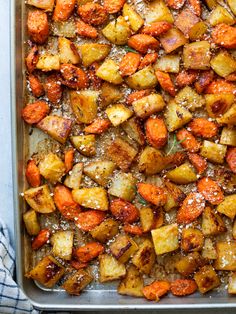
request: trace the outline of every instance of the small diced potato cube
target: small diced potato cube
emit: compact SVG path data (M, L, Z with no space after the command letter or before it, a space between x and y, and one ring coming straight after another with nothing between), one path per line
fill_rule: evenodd
M138 120L136 117L134 117L125 122L121 125L122 129L126 132L128 136L137 142L138 144L143 145L145 144L145 137Z
M192 166L188 163L185 163L180 166L174 169L167 172L166 177L170 180L178 184L186 184L197 181L197 176Z
M204 243L204 237L202 232L201 231L201 230L194 228L187 228L182 230L181 243L181 249L187 252L201 251Z
M93 276L84 270L82 269L80 269L74 274L65 281L62 286L66 291L68 293L72 295L80 295L81 291L90 283L93 281Z
M179 73L180 63L180 59L179 55L166 55L157 59L156 64L155 62L154 69L157 70L158 70L171 73Z
M99 268L100 275L99 280L101 282L105 282L115 280L122 278L126 275L126 270L125 265L116 260L113 256L107 254L103 254L99 256L100 267Z
M236 71L236 60L226 51L220 51L219 53L212 58L210 64L211 64L211 68L220 76L225 77Z
M110 249L112 254L118 261L122 263L126 263L130 258L138 249L138 245L130 238L126 235L122 235L120 234L110 246Z
M76 189L72 191L72 195L74 200L82 206L93 209L104 211L108 210L108 201L107 194L105 189L101 187L91 187L93 188L88 188Z
M94 134L91 134L87 135L81 135L69 137L74 147L82 154L89 157L92 156L96 155L96 148L95 144L96 144L95 136Z
M165 115L165 121L167 128L169 132L172 132L180 128L189 122L192 118L192 114L186 109L174 102L170 102L167 106L166 108Z
M160 37L160 41L166 53L168 53L172 52L178 48L186 44L187 40L183 33L179 30L175 28L170 28L165 34Z
M27 211L23 214L23 218L25 225L26 229L29 235L34 236L35 236L39 233L40 229L40 226L37 217L37 212L32 209L31 209Z
M56 259L49 255L44 257L30 272L26 274L26 277L37 281L44 286L48 288L52 288L59 280L63 275L65 273L65 269L64 268Z
M232 146L236 146L236 129L231 127L224 127L222 130L220 140L220 144Z
M202 251L202 257L209 260L213 259L213 260L217 258L217 255L215 247L211 239L210 238L206 238L204 242L204 245Z
M56 210L52 197L51 198L49 187L46 185L45 185L35 188L31 188L25 191L24 193L24 197L29 206L37 212L44 214L50 213Z
M138 71L130 76L126 79L126 82L130 88L136 89L139 90L151 88L155 87L157 84L157 79L152 66L148 66Z
M108 106L108 105L113 103L121 99L123 95L118 86L111 84L107 82L105 82L102 84L101 91L101 96L100 94L101 100L101 107L103 108Z
M208 236L211 235L216 235L226 231L227 230L225 226L225 224L223 220L219 214L215 213L214 212L210 207L206 207L203 212L202 217L202 230L203 234Z
M52 21L51 23L51 27L52 35L55 36L70 38L75 38L76 36L76 24L73 18L71 19L66 20L68 21Z
M234 15L236 15L236 1L234 0L227 0L227 2L230 8Z
M41 175L47 180L54 184L61 181L62 176L64 175L66 170L65 165L61 159L55 154L54 153L50 153L46 155L42 161L41 160L38 167Z
M142 18L135 10L132 6L126 3L125 3L123 7L123 16L125 20L128 18L128 21L131 29L135 32L136 32L143 26L144 22L144 21Z
M121 280L121 281L118 287L117 292L122 295L127 295L137 297L141 297L144 295L143 294L142 290L144 285L143 280L139 272L135 266L132 265L131 264L127 270L127 272L125 278Z
M131 31L128 24L123 16L119 16L117 19L113 20L108 24L107 24L105 28L102 29L102 33L108 40L114 44L118 45L122 45L126 44L131 34Z
M76 47L73 42L64 37L59 37L58 40L58 45L59 53L60 63L65 63L78 64L80 61L80 57L76 48Z
M150 175L155 174L160 172L165 168L164 157L161 151L149 146L147 146L142 152L140 156L138 165L139 169L140 172L144 172L145 174Z
M235 98L233 94L206 94L205 97L206 104L206 108L207 112L210 117L215 118L223 114L229 110L229 109L234 102Z
M91 236L95 239L103 243L105 243L109 240L111 239L118 234L119 230L119 225L117 221L111 218L109 218L105 220L100 224L92 230L90 232Z
M222 270L235 271L236 269L236 241L227 242L229 241L225 242L217 242L216 244L217 258L215 261L214 266L216 270Z
M97 117L97 103L99 95L99 92L90 90L85 90L87 91L70 91L70 104L74 114L78 123L82 123L89 124Z
M152 208L148 207L142 207L140 210L140 220L143 232L147 232L151 230L154 224L154 213Z
M74 165L72 169L66 177L66 179L64 181L64 185L72 189L79 189L82 178L83 168L83 163L78 163Z
M200 95L192 88L189 86L187 86L185 87L179 91L175 98L175 101L177 104L187 108L187 109L191 111L195 111L195 109L199 108L205 105L205 99Z
M72 121L69 119L60 116L52 115L51 116L47 116L38 123L37 126L40 129L62 144L66 144L65 143L71 131L72 125Z
M47 12L52 12L54 7L54 4L55 0L27 0L27 4L30 5L31 5L38 8L46 11Z
M195 280L198 286L199 291L204 294L205 293L219 286L220 284L220 280L217 274L214 269L211 265L207 265L203 267L194 275L194 280Z
M169 9L163 0L155 0L150 2L147 8L146 14L145 15L146 23L149 24L160 21L166 21L170 23L174 23L174 19Z
M101 61L105 59L109 53L111 49L111 46L107 44L93 43L87 43L77 46L78 49L80 53L83 65L86 67L90 66L92 63Z
M228 293L232 294L236 294L236 273L234 272L229 275L228 289Z
M165 184L165 188L167 195L167 201L165 205L164 206L164 210L168 212L169 211L181 205L179 204L185 199L185 195L181 189L173 183L166 180Z
M107 152L106 150L107 155L120 169L127 172L138 152L135 148L122 139L118 137L117 137L114 141L107 146Z
M211 54L210 51L210 43L206 41L200 41L192 43L184 45L183 53L183 56L184 66L186 69L205 70L209 69L210 65Z
M52 244L53 245L52 250L52 254L57 257L61 258L65 260L71 260L72 255L73 241L74 233L71 231L59 231L55 233L54 233L51 238L50 241Z
M138 251L135 254L132 259L132 263L137 267L139 271L143 273L148 275L150 273L155 262L155 253L152 242L148 239L146 239L139 247Z
M226 24L231 25L235 23L235 19L225 8L220 5L217 5L214 9L210 14L208 18L209 23L213 26L215 26L218 24L222 23Z
M178 235L178 228L177 224L170 224L172 225L167 225L151 231L152 239L153 241L156 254L159 255L177 250L179 248Z
M141 118L145 118L155 113L162 111L162 110L165 106L165 103L161 95L153 93L140 99L133 102L132 105L135 112L137 116Z
M232 194L232 195L225 196L224 200L216 208L218 212L223 214L227 216L228 217L233 220L236 214L236 194Z
M226 153L227 147L226 145L223 145L211 142L211 141L204 140L203 145L202 145L200 154L207 159L212 162L215 163L223 164Z
M197 252L195 252L188 254L189 255L183 257L175 263L175 267L180 274L184 276L188 276L193 273L200 267L204 265L204 261L201 255Z
M106 111L105 111L109 119L113 125L113 126L117 126L121 124L130 118L133 114L133 112L123 104L116 104L106 109Z
M112 161L108 161L102 160L101 161L97 161L89 163L89 164L84 167L84 173L97 183L100 185L105 186L106 186L109 180L109 178L112 174L115 169L116 166L115 165Z
M136 191L136 187L137 179L133 177L132 173L128 173L118 172L112 179L112 180L108 193L112 195L130 202L135 198Z
M193 25L189 31L189 37L191 41L196 41L202 39L203 35L207 32L208 28L207 24L205 22L201 21Z
M197 23L198 23L199 19L189 8L182 10L178 15L175 20L175 26L187 37L188 37L190 29Z
M220 117L216 119L218 123L231 125L235 125L236 121L236 104L233 104L228 111L227 111Z
M123 79L119 72L119 66L111 59L106 59L96 72L96 75L100 78L104 80L114 84L117 85L121 84L123 81Z
M60 59L59 55L51 55L45 54L40 56L38 61L36 65L36 68L39 70L43 70L41 71L48 72L54 70L59 70L60 68Z

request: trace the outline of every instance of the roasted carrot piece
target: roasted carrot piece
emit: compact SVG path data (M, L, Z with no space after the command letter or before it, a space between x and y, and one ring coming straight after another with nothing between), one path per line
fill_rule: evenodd
M124 5L126 1L127 0L104 0L104 7L109 14L113 14L119 12L122 8Z
M151 92L151 90L149 89L145 89L147 90L142 90L134 92L128 95L126 101L127 104L130 105L135 101L140 99L144 97L149 95Z
M83 246L82 246L75 250L74 254L79 261L83 263L86 263L99 256L104 250L104 246L98 242L90 242Z
M214 72L212 70L208 70L206 71L202 71L199 75L197 80L194 85L196 89L196 90L199 94L203 93L203 92L207 86L211 83L214 77Z
M176 0L178 1L174 0L167 0L165 1L167 6L173 9L179 10L177 9L179 9L184 5L185 1L186 0Z
M146 299L153 301L159 301L160 297L161 297L167 293L170 289L170 283L167 281L155 281L151 284L146 286L142 289L142 291Z
M226 158L226 162L227 162L230 168L233 173L236 173L236 148L229 148L227 152Z
M143 34L137 34L132 36L131 36L128 41L128 45L132 48L143 54L147 53L148 50L154 50L158 49L159 45L159 42L153 37L149 35Z
M49 240L50 236L50 231L47 229L42 229L35 238L32 243L31 246L33 250L37 250L45 244Z
M224 23L223 23L216 25L212 32L212 38L214 42L215 43L225 48L232 49L236 48L236 28L231 26Z
M218 129L218 125L214 122L208 120L204 118L195 118L189 123L189 127L192 133L196 136L206 138L211 138L217 135Z
M36 75L30 74L28 78L30 87L32 93L35 97L39 97L43 95L44 93L44 89L43 85L40 81L38 77Z
M64 162L66 169L66 173L67 173L71 170L73 166L74 154L74 149L72 148L70 149L69 149L65 152L64 157Z
M98 37L98 33L96 29L92 26L88 24L83 22L82 20L78 20L76 24L77 30L77 34L80 36L87 38L96 39Z
M23 120L29 124L34 124L39 122L49 113L50 109L48 105L45 101L36 101L36 102L28 104L23 108L21 113Z
M198 191L202 194L205 199L213 205L217 205L223 201L224 197L223 191L217 183L208 177L204 177L198 181L197 185Z
M89 125L85 127L84 132L94 134L101 134L105 132L109 128L111 124L109 120L107 119L96 118L90 125Z
M77 0L56 0L56 3L53 14L53 20L56 21L66 21L71 15L75 7L76 1Z
M149 53L145 55L141 61L138 68L140 70L147 66L152 64L155 63L158 57L158 54L156 53Z
M137 186L138 192L141 196L143 198L147 201L157 206L162 206L166 203L167 199L167 196L164 189L151 184L143 183L138 183Z
M163 34L167 32L172 26L172 24L168 22L164 21L159 21L157 22L151 23L150 25L144 26L142 30L141 29L141 33L153 36L155 37Z
M183 152L175 152L175 153L164 156L164 164L167 166L178 166L182 164L185 160L186 158L186 154Z
M59 75L55 74L48 75L45 81L45 85L44 86L47 97L50 102L55 105L59 103L61 99L63 90L62 91L62 86L61 81Z
M192 192L188 194L188 195L184 200L182 205L179 210L177 216L177 222L180 223L187 224L192 222L200 216L203 211L205 207L205 200L202 194L196 192Z
M25 62L28 72L31 73L35 70L37 62L38 62L39 58L39 54L38 47L35 45L34 45L29 52L25 60Z
M62 78L62 83L68 87L74 89L82 89L88 87L88 79L86 74L84 70L71 64L62 64L60 68L60 70Z
M103 81L103 80L99 78L96 74L96 72L100 66L97 62L94 62L94 63L90 65L88 71L88 75L90 83L92 89L99 90L101 88Z
M73 220L77 219L80 212L80 206L73 200L72 195L70 189L58 183L54 190L54 193L53 198L56 206L60 212L65 218L69 220Z
M188 151L191 152L197 152L200 148L200 142L198 142L194 136L187 130L183 128L177 132L176 136L179 142L180 141L181 141L180 145Z
M29 37L30 35L31 40L39 44L42 44L46 42L48 38L49 34L49 25L48 21L47 14L41 10L34 10L28 12L27 25L28 31Z
M121 222L131 223L135 221L139 218L139 212L137 208L134 205L127 201L118 198L112 200L110 206L111 213L119 220L123 221Z
M197 290L197 286L196 282L192 279L177 279L171 283L170 288L171 291L173 295L178 296L182 296L189 295L193 293Z
M235 82L236 80L236 72L235 72L231 74L230 74L224 78L228 81L232 81Z
M199 17L201 16L201 2L198 0L188 0L189 7L192 11L193 13Z
M81 18L85 23L90 24L94 26L98 26L103 24L108 18L108 14L105 8L102 6L96 3L93 3L89 2L85 4L78 7L78 13Z
M83 263L79 261L75 260L71 260L70 263L71 266L77 270L84 268L86 268L88 265L88 263Z
M236 88L234 83L229 82L224 79L218 79L218 80L211 82L212 83L208 85L204 91L204 93L209 94L229 94L231 93L236 94Z
M160 148L164 146L167 143L168 133L164 120L160 118L155 118L149 117L151 118L148 118L145 125L146 131L146 136L149 143L151 145L156 148Z
M139 235L140 237L143 233L143 231L141 227L137 225L134 225L126 223L123 228L124 232L134 235Z
M78 228L84 231L90 231L100 224L102 223L102 222L105 218L105 213L101 211L97 210L88 210L78 214L78 216L75 220L75 224L76 224Z
M140 63L141 58L140 54L131 52L128 52L122 59L119 65L119 69L122 76L128 76L134 74L137 70Z
M32 159L27 162L26 172L25 173L27 180L30 185L30 186L35 187L39 187L41 183L41 180L39 168L37 166L34 160Z
M195 153L189 153L188 156L189 159L192 164L197 171L198 174L201 174L206 170L207 166L207 161L201 156Z
M155 74L157 78L157 79L163 90L167 91L171 96L175 96L176 94L175 88L170 76L168 73L157 70L156 72L155 70Z
M180 87L184 87L188 85L190 85L197 79L198 73L197 71L193 70L182 70L176 77L176 84Z

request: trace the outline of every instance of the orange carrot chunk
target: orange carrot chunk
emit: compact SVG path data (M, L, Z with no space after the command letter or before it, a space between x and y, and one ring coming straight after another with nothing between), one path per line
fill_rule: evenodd
M76 249L74 253L80 262L85 263L89 262L90 261L98 256L102 253L103 253L104 249L103 245L97 242L91 242L77 249Z
M39 53L38 48L36 45L32 47L27 56L25 60L25 62L28 72L31 73L35 70L37 62L38 62L39 58Z
M86 23L94 26L98 26L103 24L108 18L108 14L105 8L102 6L96 3L93 3L89 2L83 5L79 6L77 11L82 20Z
M143 233L143 231L141 227L137 225L134 225L126 223L123 228L124 232L134 235L139 235L140 237Z
M96 73L98 69L100 66L98 62L93 62L89 67L88 71L88 75L90 83L92 89L99 90L101 89L102 84L103 80L96 75Z
M141 33L149 35L156 37L165 33L171 28L172 28L172 24L168 22L164 21L159 21L157 22L151 23L151 24L144 27L143 28L141 31Z
M184 5L185 1L186 0L167 0L165 1L167 6L173 9L179 10L177 9L179 9Z
M189 7L193 13L199 17L201 16L201 2L198 0L188 0Z
M126 103L129 105L131 105L133 102L142 98L149 95L151 92L151 90L149 89L145 89L147 90L142 90L134 92L128 95L127 100L126 98Z
M39 187L41 183L40 173L39 169L36 164L34 160L30 160L27 162L26 173L25 171L26 178L31 187Z
M180 87L184 87L188 85L190 85L197 79L198 73L197 71L193 70L182 70L176 77L176 84Z
M226 81L225 79L219 79L217 80L212 82L204 89L204 93L207 94L229 94L231 93L236 94L236 87L234 83Z
M211 203L211 204L216 205L222 202L224 198L224 196L223 192L218 184L214 181L208 177L203 177L205 178L200 179L197 184L198 191L202 194L205 199Z
M163 90L168 92L171 96L175 96L176 94L175 88L170 76L168 73L157 70L155 73L156 76L159 83Z
M122 76L128 76L133 74L137 71L140 61L141 57L139 54L131 52L128 52L122 59L119 65L120 72Z
M215 43L225 48L232 49L236 48L236 28L226 24L222 23L220 24L219 24L213 29L212 34L212 38Z
M50 231L47 229L42 229L35 238L32 243L31 246L33 250L37 250L43 246L48 241L50 237Z
M109 14L113 14L119 12L122 8L124 5L126 1L127 0L104 0L104 7Z
M62 78L62 83L68 87L74 89L82 89L88 87L88 79L84 70L71 64L62 64L60 68L60 70Z
M49 34L49 25L48 21L47 14L41 10L32 10L34 11L29 11L27 21L28 34L32 41L36 42L34 43L42 44L46 42L48 38Z
M193 135L189 131L185 129L182 129L177 132L176 136L182 147L186 149L187 151L192 152L197 152L200 148L200 144Z
M205 200L202 194L196 192L192 192L188 194L188 195L183 202L183 203L178 212L177 217L177 222L180 223L187 224L192 222L200 216L203 211L205 207Z
M190 128L192 133L196 136L206 138L211 138L217 135L218 129L218 127L216 123L208 120L204 118L195 118L190 122L189 127Z
M167 142L168 133L167 130L164 120L160 118L151 118L150 116L146 122L145 126L146 128L146 136L149 143L151 145L156 148L160 148L164 146Z
M156 53L149 53L145 55L141 61L138 68L139 70L143 69L143 68L148 66L156 62L157 58L158 58L158 54Z
M64 158L64 162L66 169L66 173L67 173L71 170L73 166L74 154L74 149L72 148L68 150L65 153Z
M131 223L135 221L139 218L139 212L137 208L134 205L127 201L126 201L119 198L118 199L114 199L112 200L110 205L110 209L113 215L119 220L123 222Z
M195 153L189 153L188 156L189 159L192 164L196 170L197 170L198 174L201 174L206 170L207 166L207 161L201 156Z
M236 173L236 148L229 148L227 152L226 158L226 162L227 162L230 168L233 173Z
M30 87L32 93L35 97L39 97L43 95L44 93L44 89L43 85L40 81L38 77L36 75L30 74L28 78Z
M155 50L159 48L159 42L153 37L149 35L143 34L138 34L131 36L128 41L128 45L132 48L143 54L147 53L148 50Z
M86 23L85 24L82 20L78 20L76 24L77 30L78 35L79 35L86 38L96 39L98 37L98 33L96 29L92 26Z
M105 218L105 213L101 211L95 210L89 210L79 213L75 220L75 224L76 224L78 228L84 231L90 231L100 224Z
M76 0L56 0L56 3L53 14L53 20L56 21L66 21L71 15L74 9L76 2Z
M137 184L138 192L141 196L143 198L147 201L157 206L162 206L166 203L167 199L167 196L164 189L151 184L145 183L139 183Z
M45 101L36 101L36 102L28 104L23 108L21 113L23 120L29 124L35 124L39 122L49 113L50 109L48 105Z
M86 268L88 265L88 263L83 263L79 261L75 260L71 260L70 263L71 266L77 270L84 268Z
M151 284L146 286L142 289L142 291L146 299L153 301L159 301L160 297L161 297L167 293L170 289L170 283L166 281L155 281Z
M84 128L84 132L94 134L101 134L108 130L111 124L109 120L107 119L103 119L97 118L89 125Z
M197 290L197 286L196 282L192 279L177 279L171 283L170 288L171 291L173 295L178 296L184 296L192 294Z
M59 75L54 74L50 74L52 75L47 76L44 87L45 89L48 100L54 105L58 104L60 102L62 95L63 89L62 91L62 86L61 81Z

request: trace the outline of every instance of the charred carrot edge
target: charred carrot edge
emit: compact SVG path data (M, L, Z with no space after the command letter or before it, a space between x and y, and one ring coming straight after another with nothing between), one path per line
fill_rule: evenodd
M112 215L113 215L118 219L124 222L129 223L135 222L139 217L139 212L137 208L134 205L127 201L117 198L119 199L113 199L110 204L110 208Z
M236 31L235 27L233 27L224 23L223 23L216 25L211 34L214 42L215 43L225 48L232 49L236 48Z
M146 122L145 127L146 131L146 135L147 139L150 144L151 145L156 148L160 148L164 146L167 143L168 133L164 120L160 118L151 118L150 116Z
M50 102L54 105L58 104L60 102L62 95L62 86L61 81L59 75L53 74L51 74L46 78L44 86L47 97Z
M166 203L167 199L167 196L164 189L151 184L143 183L138 183L137 185L138 193L147 201L157 206L162 206Z
M115 0L117 1L109 0L104 0L104 7L109 14L113 14L119 12L122 8L124 5L126 1L127 0Z
M206 138L211 138L217 135L218 131L218 126L215 122L207 120L208 119L202 118L195 118L188 125L192 133L196 136Z
M104 246L98 242L91 242L75 250L75 255L81 263L86 263L90 261L100 255L104 250Z
M198 0L188 0L189 6L189 7L193 12L193 13L199 17L201 16L201 2Z
M155 37L161 35L165 33L171 28L172 28L172 24L168 22L164 21L157 21L159 22L154 22L149 25L143 27L143 30L142 28L141 33L153 36Z
M206 170L207 166L207 161L201 156L195 153L189 153L188 156L189 159L192 164L196 170L197 170L198 174L201 174Z
M29 11L28 14L27 23L28 33L32 41L39 44L43 44L47 41L49 34L49 26L47 14L41 10L35 10Z
M108 18L108 13L106 9L102 6L96 3L92 3L90 2L83 5L79 6L78 7L78 11L77 9L78 14L84 22L94 26L98 26L103 24Z
M134 74L137 70L140 63L141 57L139 54L131 52L127 52L122 59L119 65L119 69L122 76L128 76Z
M140 237L143 233L143 231L141 227L137 225L133 225L126 223L123 228L124 232L134 235L139 235Z
M66 174L67 173L73 168L74 152L74 149L72 148L68 150L65 153L64 158L64 162L66 170Z
M143 34L138 34L131 36L128 41L128 44L129 46L142 54L145 54L150 49L156 50L159 46L159 42L153 37L149 35Z
M151 284L146 286L142 289L142 291L146 299L154 301L159 301L159 298L166 294L170 289L170 283L167 281L155 281Z
M126 103L129 105L131 105L133 102L151 94L151 90L149 89L145 90L142 90L134 92L128 95L127 100L126 98Z
M27 162L26 173L25 171L26 178L28 182L30 185L31 186L35 188L35 187L39 187L41 183L41 178L39 169L36 164L34 160L30 160Z
M178 141L182 142L179 144L188 151L191 152L195 152L199 151L200 147L200 144L193 135L189 131L185 129L182 129L177 132L176 136L178 140Z
M100 66L98 62L94 62L94 63L90 65L88 71L88 75L90 83L91 88L96 89L94 90L99 90L101 88L103 81L103 80L99 78L96 74L96 72Z
M195 82L198 76L198 72L194 70L187 70L189 71L184 70L183 71L179 73L176 77L176 84L180 87L184 87L188 85L190 85Z
M170 76L168 73L157 70L156 72L155 70L155 74L157 78L157 79L163 90L167 91L171 96L175 96L176 94L175 88Z
M31 73L36 69L36 65L39 59L39 51L37 46L35 45L34 45L29 52L25 60L25 62L28 72Z
M192 294L197 290L197 286L196 282L192 279L177 279L171 283L170 288L171 293L176 296L184 296Z
M219 79L215 81L213 81L204 89L204 93L207 94L229 94L231 93L236 94L236 89L235 84L227 81L223 79Z
M79 36L85 37L87 38L96 39L98 37L98 33L96 29L92 26L88 24L83 22L82 20L78 20L76 24L77 28L77 32Z
M215 205L217 205L223 201L224 197L224 196L223 192L218 184L214 181L208 177L204 177L200 179L197 184L198 191L202 194L204 198L212 204Z
M100 224L105 218L105 213L101 211L95 210L87 210L87 211L79 213L75 220L75 224L76 224L78 228L84 231L90 231Z
M178 1L174 0L167 0L165 1L167 6L173 9L179 10L177 9L179 9L184 5L185 1L186 0L176 0Z
M35 238L32 243L31 246L33 250L37 250L44 245L48 241L50 237L50 233L49 229L42 229Z
M148 66L156 62L157 58L158 58L158 54L156 53L149 53L145 55L141 61L138 68L139 70L143 69L143 68Z
M75 66L71 64L62 64L60 68L60 72L62 77L62 84L63 84L70 88L75 89L80 89L88 87L88 79L85 71L80 68Z
M26 123L31 124L35 124L39 122L49 113L50 109L48 105L45 101L39 101L41 100L37 101L36 102L27 104L22 110L21 113L22 117Z
M101 134L107 131L111 124L109 120L107 119L103 119L97 118L89 125L84 128L84 132L94 134Z
M71 266L77 270L84 268L86 268L88 265L88 263L83 263L79 261L75 260L71 260L70 263Z
M227 162L230 168L233 173L236 173L236 148L229 148L227 152L226 158L226 162Z
M207 87L213 80L214 76L214 72L212 70L208 70L206 71L202 71L199 75L197 80L194 85L194 86L196 90L199 94L203 93L204 91Z
M34 96L38 98L39 97L43 95L44 93L44 89L43 85L40 81L38 77L36 75L30 74L28 78L31 91Z
M66 21L71 15L75 7L76 1L77 0L57 0L56 3L53 14L53 20L56 21Z
M200 216L203 211L205 207L205 200L202 195L201 193L193 192L192 192L185 198L182 205L179 210L177 214L177 222L181 224L181 223L185 224L193 222L196 219Z

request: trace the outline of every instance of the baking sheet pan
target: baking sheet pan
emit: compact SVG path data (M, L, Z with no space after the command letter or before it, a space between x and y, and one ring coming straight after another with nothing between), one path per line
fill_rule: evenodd
M28 249L28 241L24 234L24 230L22 222L22 214L25 205L20 194L24 189L25 184L24 165L28 154L29 140L29 135L20 116L20 111L24 104L24 26L25 22L23 18L24 14L24 1L16 0L11 0L11 94L12 102L11 106L12 112L12 139L13 165L13 180L14 184L13 189L14 202L16 263L17 280L26 295L35 307L40 309L55 310L108 310L115 309L119 310L124 309L168 309L209 308L232 308L236 307L236 296L230 296L223 290L211 292L205 295L195 294L191 296L183 298L179 298L168 296L162 299L159 303L149 302L142 298L142 299L118 295L114 286L106 285L94 285L78 297L71 296L59 289L50 290L46 289L42 289L31 280L24 278L25 270L29 268L30 252Z

